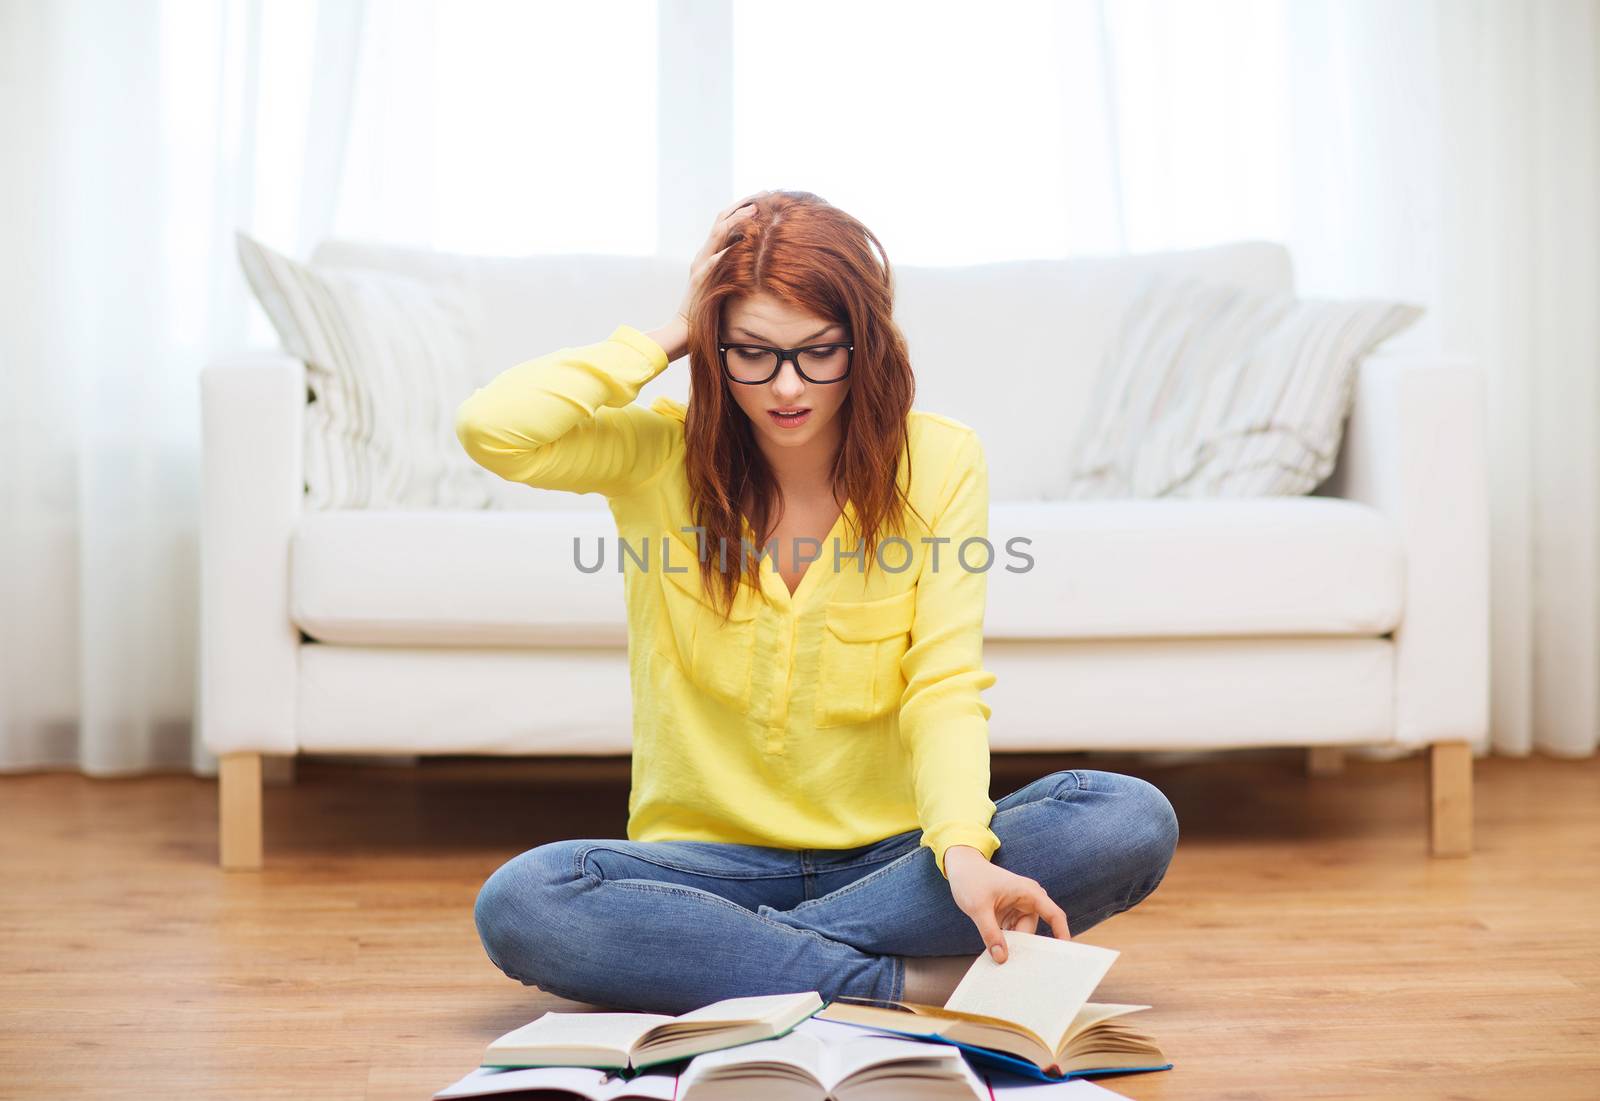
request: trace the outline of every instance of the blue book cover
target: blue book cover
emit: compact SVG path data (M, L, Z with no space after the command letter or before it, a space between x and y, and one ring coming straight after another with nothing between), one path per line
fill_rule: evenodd
M1119 953L1114 949L1005 930L1008 958L1002 966L985 952L976 959L943 1006L840 994L815 1014L818 1018L959 1048L970 1062L1043 1083L1172 1069L1157 1042L1115 1019L1150 1006L1087 1000ZM1103 1050L1108 1066L1082 1067L1086 1060L1079 1053ZM994 1029L1016 1035L1016 1045L997 1039ZM1077 1070L1047 1071L1057 1063L1078 1063Z
M943 1006L838 994L816 1017L901 1036L952 1045L963 1051L970 1062L1038 1081L1057 1082L1079 1077L1126 1074L1172 1069L1156 1041L1116 1019L1151 1006L1110 1002L1091 1003L1088 999L1119 954L1118 950L1007 929L1004 933L1008 950L1006 963L998 963L987 952L979 955ZM1111 1065L1084 1067L1086 1060L1080 1052L1100 1051ZM1001 1033L1015 1038L1015 1043L1000 1038Z
M967 1054L970 1062L1042 1082L1060 1082L1079 1077L1094 1077L1172 1069L1174 1065L1171 1061L1164 1064L1103 1068L1069 1072L1059 1075L1048 1074L1031 1062L997 1050L979 1047L933 1034L900 1031L876 1025L868 1025L847 1021L839 1022L874 1031L895 1033L909 1038L956 1046Z

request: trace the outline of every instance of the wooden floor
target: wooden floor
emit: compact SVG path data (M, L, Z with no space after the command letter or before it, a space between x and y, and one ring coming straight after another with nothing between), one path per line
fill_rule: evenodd
M61 773L0 778L0 1096L423 1098L470 1070L488 1040L550 1008L578 1008L506 979L483 956L470 915L478 885L499 863L528 847L565 836L622 836L627 790L621 761L549 778L547 766L522 762L434 761L415 769L302 761L295 783L266 789L267 869L257 874L216 870L215 785L184 775L97 781ZM1165 1044L1175 1069L1102 1081L1130 1098L1598 1098L1600 1081L1600 761L1486 758L1477 762L1476 853L1465 860L1425 856L1423 760L1351 761L1342 775L1307 777L1299 751L1249 751L1215 762L1151 767L1137 758L1082 754L995 760L995 797L1058 767L1102 768L1141 775L1160 785L1176 806L1183 836L1165 882L1145 903L1083 934L1083 940L1123 951L1096 999L1153 1004L1140 1021Z

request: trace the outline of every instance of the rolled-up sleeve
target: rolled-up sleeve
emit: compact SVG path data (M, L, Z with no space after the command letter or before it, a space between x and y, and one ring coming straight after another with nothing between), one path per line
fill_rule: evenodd
M931 524L937 542L929 544L918 574L911 642L901 662L906 685L900 706L898 727L903 746L909 756L923 845L931 849L941 875L945 875L945 853L951 845L967 844L992 857L1001 840L988 826L996 808L988 794L990 781L989 706L980 696L997 678L981 664L988 570L994 557L987 546L989 498L986 458L977 433L970 430L953 458L941 497L942 506Z
M662 469L670 450L673 428L668 418L635 402L640 389L668 366L667 352L648 335L628 325L619 325L606 340L578 347L562 348L507 369L462 401L455 415L456 435L472 460L501 477L540 488L618 496L637 490Z

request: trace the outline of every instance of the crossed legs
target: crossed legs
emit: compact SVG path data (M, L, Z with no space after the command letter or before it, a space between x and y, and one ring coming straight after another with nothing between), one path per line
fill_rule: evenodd
M904 998L906 956L974 956L985 949L976 927L955 903L917 829L850 850L795 850L703 841L564 840L532 848L497 868L479 892L473 916L489 959L508 976L559 996L612 1008L675 1014L738 995L815 990L826 1000L841 994L890 999ZM1039 882L1066 913L1074 935L1144 900L1163 879L1179 837L1176 816L1161 790L1139 778L1097 770L1065 770L1042 777L999 800L989 827L1002 839L994 863Z

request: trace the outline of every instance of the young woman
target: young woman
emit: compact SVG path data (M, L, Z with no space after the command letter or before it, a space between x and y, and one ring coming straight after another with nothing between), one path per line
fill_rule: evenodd
M988 501L985 455L976 432L956 419L912 407L914 380L905 342L892 317L892 270L874 234L810 192L770 191L720 213L694 262L679 314L648 333L622 324L604 342L560 349L508 369L461 404L456 432L472 458L501 477L539 487L605 495L617 524L627 604L634 727L627 839L576 839L538 845L497 868L480 890L474 918L489 959L509 976L567 998L623 1009L678 1013L730 996L797 991L941 1003L979 951L1005 962L1004 929L1068 937L1140 902L1161 883L1179 835L1173 808L1154 785L1100 770L1060 770L992 802L982 653ZM639 388L688 353L691 401L635 403Z

